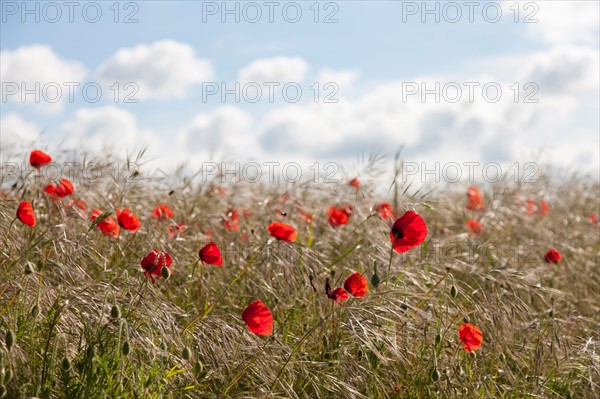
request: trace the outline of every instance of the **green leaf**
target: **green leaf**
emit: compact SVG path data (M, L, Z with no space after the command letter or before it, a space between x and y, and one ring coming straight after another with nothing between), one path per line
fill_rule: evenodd
M101 222L105 219L112 215L112 212L105 212L101 214L101 215L94 219L90 227L86 233L87 234Z

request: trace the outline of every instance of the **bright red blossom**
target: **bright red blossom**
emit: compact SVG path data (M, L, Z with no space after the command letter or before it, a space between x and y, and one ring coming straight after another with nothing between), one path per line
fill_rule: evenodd
M352 213L352 207L348 205L338 208L332 205L328 211L328 220L331 226L336 227L347 224L350 217Z
M534 201L530 199L529 198L526 202L526 208L525 212L529 215L533 215L535 212L537 208Z
M458 334L460 339L464 346L465 351L470 352L479 349L482 343L483 339L482 333L478 327L469 323L464 323L459 327Z
M360 298L365 297L368 290L368 285L367 280L364 275L357 272L355 272L346 279L344 283L344 289L349 293L355 297Z
M171 265L173 261L170 255L166 252L159 251L155 249L144 257L141 262L141 265L144 270L144 275L147 276L149 275L153 284L155 284L155 276L158 278L163 278L162 273L162 268L166 266L169 271L169 276L171 273Z
M236 208L231 208L233 209L228 210L224 219L223 218L223 223L226 228L235 232L239 230L239 214Z
M386 202L378 205L376 208L382 219L388 219L393 218L393 208L391 204Z
M33 228L36 224L36 219L34 211L32 206L29 201L23 201L19 204L16 215L18 219L24 224Z
M482 210L486 208L483 203L483 199L482 194L478 188L474 186L470 186L467 191L467 197L469 201L466 208L470 210Z
M427 235L427 226L421 216L412 211L408 211L395 221L390 232L390 239L394 250L399 253L405 252L412 248L421 244Z
M36 169L38 169L38 170L43 166L51 162L52 160L51 156L40 150L33 150L30 154L30 165Z
M215 265L218 266L222 265L223 261L220 251L218 247L214 242L210 242L203 247L199 251L199 256L202 263Z
M542 200L540 203L539 209L539 213L542 215L548 215L550 211L550 207L548 203L547 202Z
M598 222L598 215L597 217L596 213L591 213L589 217L589 221L594 224Z
M120 231L119 225L116 220L113 216L108 216L108 217L99 222L96 227L101 230L103 234L110 237L114 239L118 238ZM100 209L93 209L91 215L91 220L93 221L103 213Z
M118 223L123 228L131 232L137 232L142 225L137 217L130 209L126 208L121 211L118 207L116 210Z
M267 336L271 334L273 330L273 320L271 312L263 302L259 300L257 300L246 307L242 314L242 318L246 324L249 330L255 334L262 336Z
M165 219L171 218L175 215L173 211L168 205L164 204L158 204L154 209L152 213L152 218Z
M75 192L74 188L72 184L69 180L65 179L61 179L59 183L55 185L49 184L44 188L44 192L54 197L61 199L71 195Z
M298 235L294 227L282 222L272 222L267 228L273 237L283 241L292 242L296 241Z
M327 293L328 298L332 299L335 302L341 305L343 301L347 300L349 296L347 291L343 288L341 287L335 288L337 289L332 290Z
M350 180L348 184L352 187L356 188L357 189L361 187L361 184L357 177L355 177Z
M469 219L466 223L470 235L478 235L481 233L482 229L482 225L480 221L472 219Z
M550 248L546 254L544 258L545 262L550 263L558 264L562 259L562 257L559 251L554 248Z

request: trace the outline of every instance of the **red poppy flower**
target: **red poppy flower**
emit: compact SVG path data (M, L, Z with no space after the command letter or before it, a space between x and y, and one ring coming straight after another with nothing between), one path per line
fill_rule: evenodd
M390 232L390 237L394 250L399 253L405 252L412 248L421 244L427 235L427 227L425 222L421 216L412 211L408 211L395 221Z
M164 204L158 204L154 209L152 213L152 217L154 218L161 219L166 219L171 218L175 215L173 211L168 205Z
M368 290L368 285L367 280L364 275L357 272L355 272L346 279L344 283L344 289L349 293L355 297L360 298L364 298Z
M74 198L68 203L66 205L67 208L71 208L75 207L84 212L87 210L87 205L85 201L81 199L78 199Z
M24 224L33 228L36 224L36 219L34 211L32 206L29 201L22 201L19 205L17 211L17 218Z
M220 251L218 247L214 242L210 242L199 250L199 256L202 263L215 265L220 266L223 262Z
M296 241L298 235L294 227L282 222L272 222L267 228L273 237L283 241L292 242Z
M347 205L342 207L338 208L332 205L328 211L328 220L331 226L335 227L347 224L350 217L352 213L352 207Z
M535 201L534 201L530 199L526 201L526 208L525 212L529 215L533 215L535 213L536 209Z
M591 213L589 217L589 221L594 224L598 222L598 215L597 217L596 213Z
M357 189L361 187L361 184L357 177L355 177L350 180L348 184L352 187L356 188Z
M482 333L479 328L469 323L463 323L459 328L458 333L460 339L464 346L465 351L470 352L479 349L482 343L483 339Z
M166 266L169 271L169 276L171 273L171 265L173 261L170 255L166 252L159 251L155 249L144 257L141 261L141 265L144 270L144 275L147 276L149 275L153 284L155 284L155 276L159 278L163 278L162 273L162 268Z
M550 208L549 204L545 201L542 200L540 203L539 212L542 215L548 215L550 210Z
M30 154L30 162L31 166L38 170L43 166L51 162L52 160L51 156L47 154L40 150L33 150Z
M469 234L472 235L478 235L481 233L482 229L482 224L478 220L470 219L466 222L466 224L469 230Z
M56 185L49 184L44 188L44 192L50 195L61 199L73 194L75 191L73 186L71 182L67 179L63 179Z
M347 291L343 288L339 287L327 293L328 298L332 299L332 300L340 305L341 305L343 301L347 300L349 296Z
M558 264L562 259L560 252L554 248L550 248L546 254L544 259L546 263L551 263Z
M108 216L108 217L99 222L96 227L101 230L103 234L110 237L110 238L117 239L119 235L120 231L120 227L116 220L113 216ZM91 215L91 220L93 221L104 212L98 209L93 209Z
M382 218L385 219L393 218L393 208L390 203L385 202L378 205L376 208Z
M301 209L298 209L298 213L302 216L307 224L311 224L313 220L313 216L312 214Z
M236 208L231 208L233 209L228 210L224 219L223 218L223 223L226 228L235 232L239 230L239 214Z
M123 228L131 232L137 232L142 225L137 217L130 209L126 208L121 211L118 207L116 210L118 223Z
M470 186L467 191L467 197L469 201L466 208L470 210L482 210L486 208L483 203L483 199L482 194L476 186Z
M173 224L167 227L167 231L171 239L173 239L182 234L183 232L187 227L187 225L183 224Z
M270 311L262 301L258 300L247 306L242 314L242 318L251 332L261 336L267 336L271 334L273 330L273 319Z

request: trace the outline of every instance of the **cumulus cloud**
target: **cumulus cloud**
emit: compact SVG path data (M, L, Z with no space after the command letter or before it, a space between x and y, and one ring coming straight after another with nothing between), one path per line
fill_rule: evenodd
M278 56L278 57L259 59L253 61L248 65L240 70L238 74L238 79L240 83L255 82L261 84L265 82L278 82L282 84L289 82L294 82L299 83L303 81L307 72L309 67L307 62L302 57L290 57Z
M190 86L211 80L213 76L213 68L208 60L197 57L194 50L190 45L170 40L163 40L148 44L142 44L129 48L122 48L116 51L109 59L99 66L96 73L99 81L109 86L117 82L123 85L129 82L136 84L139 90L134 97L141 99L150 98L164 99L173 98L184 98Z
M79 108L73 116L61 125L60 130L64 138L64 145L71 148L87 151L97 155L102 154L105 150L110 149L110 153L119 156L124 156L138 150L147 145L153 146L153 148L160 148L160 143L154 133L140 128L135 117L131 113L113 106L96 108Z
M11 113L0 119L0 125L2 129L0 133L0 149L10 148L16 150L30 147L38 142L40 135L40 128L35 124L25 120L15 113Z
M73 83L84 84L83 80L86 75L86 69L81 63L76 61L66 60L57 55L50 46L42 45L21 46L15 50L3 50L0 54L0 79L2 83L2 101L9 99L15 102L33 105L35 110L50 114L61 113L65 103L69 100L69 84ZM33 90L38 94L37 100L33 94L26 94L23 89L28 91ZM15 94L10 94L12 90L17 90ZM53 87L59 87L59 91Z

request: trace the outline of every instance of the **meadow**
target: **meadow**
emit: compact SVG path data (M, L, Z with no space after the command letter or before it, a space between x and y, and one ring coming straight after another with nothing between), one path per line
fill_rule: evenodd
M168 177L153 171L140 154L122 162L124 173L114 176L110 160L81 156L81 163L95 162L93 179L76 171L66 183L42 178L48 160L38 154L25 174L3 174L0 211L1 246L0 257L0 397L12 398L600 398L600 233L597 219L600 184L594 177L573 175L560 180L541 173L534 184L506 179L493 184L460 183L430 187L402 183L402 159L367 158L357 169L356 180L343 179L336 183L227 183L216 177L206 184L182 172ZM482 335L458 336L463 325L474 326ZM55 162L67 161L66 154L50 154ZM391 177L383 187L379 182L386 171ZM14 156L31 161L29 153ZM31 210L19 205L29 201Z

